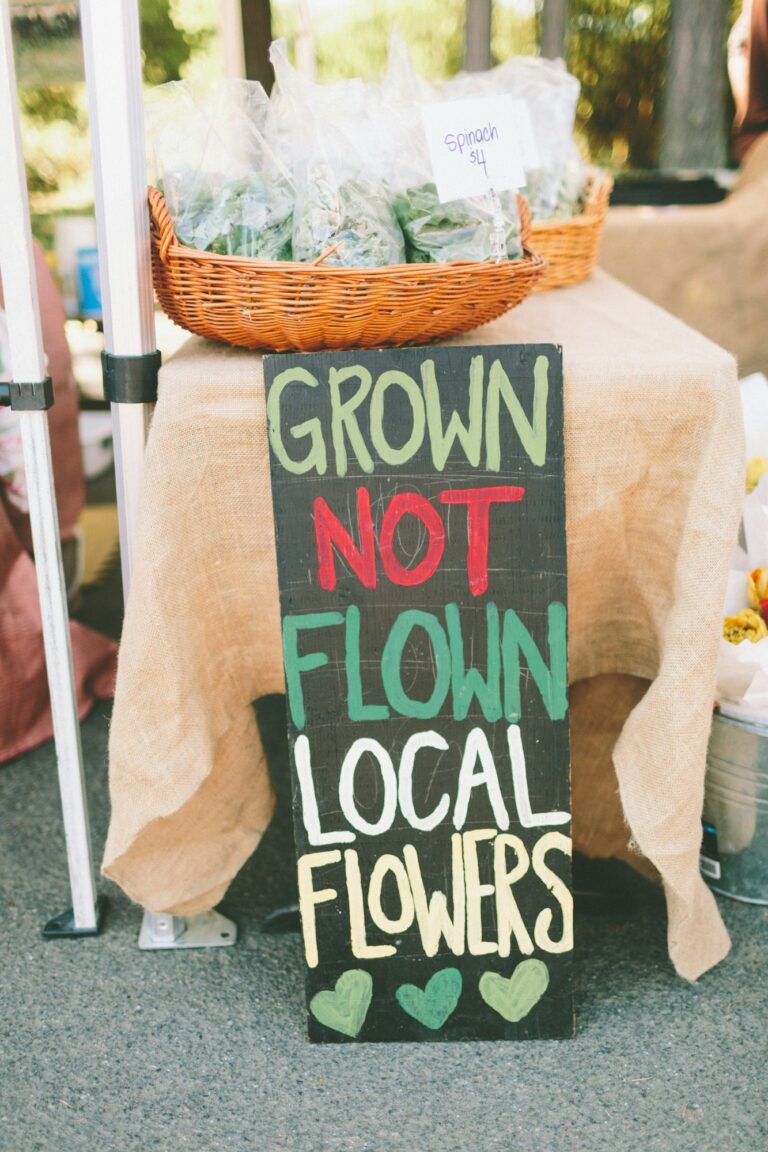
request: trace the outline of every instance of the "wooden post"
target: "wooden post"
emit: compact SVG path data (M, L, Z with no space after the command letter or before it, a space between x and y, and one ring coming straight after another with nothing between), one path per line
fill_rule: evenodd
M274 75L269 58L269 48L272 38L270 1L266 0L241 0L245 69L246 79L259 81L269 93L274 81Z
M667 63L660 164L663 169L697 168L714 168L725 165L727 155L725 89L727 76L726 45L729 0L672 0L669 55Z
M224 73L227 78L245 78L245 61L243 35L243 24L240 0L220 0L218 8L219 32L219 38L224 67Z
M491 34L492 0L466 0L464 68L469 72L485 71L491 67Z
M565 58L565 51L568 10L568 0L543 0L541 12L541 26L540 47L542 56L549 59Z

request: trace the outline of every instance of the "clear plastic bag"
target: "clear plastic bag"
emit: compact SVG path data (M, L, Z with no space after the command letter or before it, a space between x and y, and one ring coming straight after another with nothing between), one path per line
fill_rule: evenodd
M390 179L395 212L405 237L408 262L482 261L520 258L523 254L516 194L507 190L497 194L491 189L486 197L465 198L441 203L432 176L425 134L419 109L419 104L437 101L442 97L414 72L405 42L396 34L391 41L387 72L379 92L379 107L390 136Z
M528 182L524 193L530 202L532 219L543 220L559 217L566 218L581 214L585 205L588 170L583 161L576 145L574 141L557 174L557 183L553 169L538 169L528 174Z
M405 245L384 180L386 141L380 138L381 126L370 87L357 79L326 85L315 84L302 76L289 64L282 41L273 44L270 53L276 76L276 91L273 96L275 137L284 159L293 171L296 189L293 229L294 259L311 262L321 259L326 265L374 267L405 262Z
M443 90L446 96L455 97L472 95L509 94L527 103L540 162L539 166L528 174L528 184L524 191L534 220L578 214L583 208L587 172L573 139L576 108L580 87L578 80L567 72L563 63L536 57L520 56L511 58L488 72L475 74L461 74L446 83Z
M269 142L270 103L260 84L232 79L201 99L186 81L168 83L153 90L147 100L147 124L156 182L163 192L180 242L201 251L267 260L291 260L294 190L291 177Z

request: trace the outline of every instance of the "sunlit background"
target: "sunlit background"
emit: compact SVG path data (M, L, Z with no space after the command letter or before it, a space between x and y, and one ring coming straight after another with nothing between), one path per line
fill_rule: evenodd
M654 168L659 162L661 109L670 15L670 0L570 0L565 62L582 84L577 126L583 147L596 162L615 171ZM92 205L86 104L76 3L36 3L32 0L17 0L12 5L21 95L24 139L35 231L49 245L53 215L88 212ZM286 38L291 52L313 60L318 79L379 75L384 68L390 30L398 26L409 44L416 69L435 82L461 70L464 50L465 0L271 0L272 36ZM149 85L186 77L212 82L225 73L226 48L220 0L140 0L145 77ZM494 62L538 51L540 13L534 0L494 0L490 51ZM724 96L723 124L730 120L729 95ZM739 0L733 0L731 16L735 18Z

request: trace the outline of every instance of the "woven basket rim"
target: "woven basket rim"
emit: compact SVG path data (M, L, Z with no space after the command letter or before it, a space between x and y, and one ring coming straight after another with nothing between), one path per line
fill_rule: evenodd
M497 274L500 267L509 267L510 271L523 265L533 266L546 265L547 261L524 244L522 257L513 260L495 261L458 261L438 263L403 263L371 267L357 266L335 266L322 263L310 263L294 261L264 261L248 257L241 257L198 250L180 243L173 228L172 239L164 245L162 237L158 246L163 250L158 255L164 264L170 259L224 264L227 268L288 274L339 277L345 275L389 278L394 273L415 278L433 275L447 269L471 269L481 274ZM152 217L161 229L158 210L162 206L171 218L162 192L151 184L148 189L148 198Z

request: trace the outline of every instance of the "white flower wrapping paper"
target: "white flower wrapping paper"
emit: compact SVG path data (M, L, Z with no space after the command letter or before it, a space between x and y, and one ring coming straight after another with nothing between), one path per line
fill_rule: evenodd
M728 715L768 725L768 637L753 644L748 639L734 645L721 637L717 677L717 698L722 712ZM724 603L724 616L733 616L749 606L748 587L749 574L753 569L768 565L768 475L764 475L745 498L740 545L735 550ZM768 378L758 372L741 380L741 397L746 443L745 477L747 463L755 458L768 457Z

